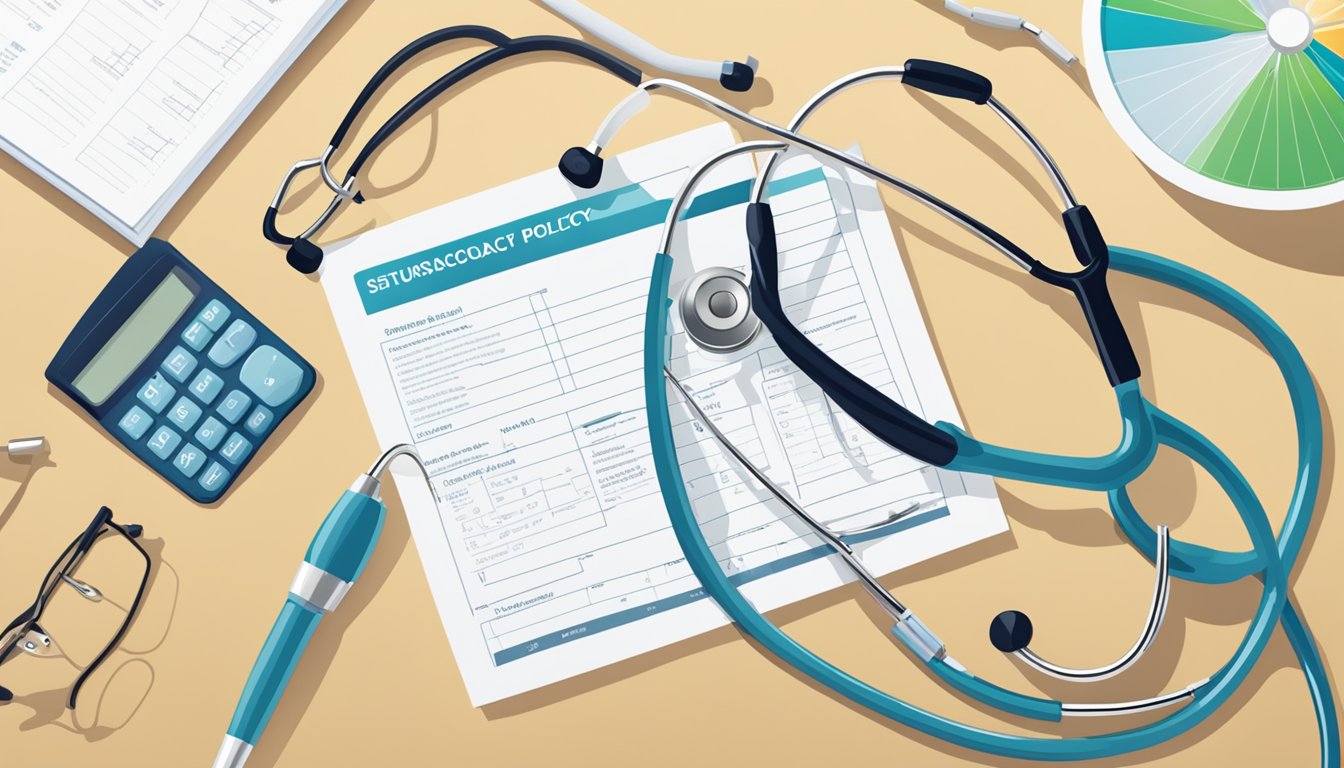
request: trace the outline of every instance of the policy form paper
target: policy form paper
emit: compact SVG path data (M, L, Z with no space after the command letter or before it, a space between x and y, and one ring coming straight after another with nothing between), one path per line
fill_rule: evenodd
M600 187L576 191L554 169L427 211L329 248L321 278L379 442L415 444L429 468L432 491L416 473L396 480L438 610L474 706L491 703L693 636L727 622L690 571L671 529L652 463L642 384L642 333L653 256L670 199L695 164L735 140L726 125L716 124L608 159ZM875 573L887 573L1008 529L991 480L925 466L877 441L840 410L788 361L764 330L750 345L729 354L703 352L685 334L674 310L672 367L716 424L782 487L838 531L891 521L856 550ZM870 182L828 170L804 155L783 162L770 190L780 242L784 302L792 319L829 354L925 418L959 421L876 189ZM721 565L764 611L838 586L853 578L817 538L734 463L682 401L671 405L678 453L695 511ZM751 158L739 155L703 178L675 240L673 294L698 270L712 266L747 269L744 208L756 168Z

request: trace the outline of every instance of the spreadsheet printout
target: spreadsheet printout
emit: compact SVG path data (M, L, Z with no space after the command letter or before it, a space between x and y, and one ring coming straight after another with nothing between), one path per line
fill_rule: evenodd
M288 65L345 0L0 0L0 146L138 245L142 244L167 211Z
M722 625L727 618L701 589L680 551L659 492L644 411L642 339L652 260L670 199L695 164L734 140L726 125L716 124L608 159L602 186L577 191L553 170L367 232L328 250L321 277L380 443L414 442L429 468L430 488L416 473L396 480L439 612L474 706L490 703L660 647ZM892 519L884 535L854 546L875 573L886 573L1008 529L991 480L931 468L877 441L834 405L786 359L765 331L747 347L726 355L701 351L686 336L674 311L671 366L716 425L790 494L839 531ZM829 354L925 418L959 422L875 187L800 157L783 161L770 188L780 246L784 305L793 321ZM679 457L697 517L720 562L758 608L768 610L841 585L852 577L821 542L736 464L675 396L671 412ZM737 156L703 178L674 242L673 295L697 270L711 266L748 268L743 211L756 168L750 158Z

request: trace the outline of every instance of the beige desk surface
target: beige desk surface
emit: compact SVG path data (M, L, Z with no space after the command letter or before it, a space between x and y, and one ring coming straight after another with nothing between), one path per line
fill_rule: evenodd
M194 506L95 429L42 379L42 370L83 309L133 249L13 160L0 156L2 411L4 436L45 432L54 448L50 464L35 469L0 461L0 613L19 610L51 559L101 503L144 527L161 561L141 623L120 652L90 685L73 732L56 689L74 674L58 662L18 661L3 670L22 698L0 708L0 758L6 766L205 766L212 758L257 651L310 536L334 498L378 451L321 288L290 271L257 231L263 208L286 167L321 150L361 83L398 47L427 30L457 23L489 24L511 34L572 33L564 22L525 0L486 3L351 0L194 185L158 231L310 359L322 376L309 404L222 504ZM893 764L927 766L1010 763L942 745L859 711L787 670L730 627L485 709L470 708L395 494L386 532L363 581L318 632L255 755L252 765L720 765ZM1081 65L1066 72L1016 34L966 29L934 0L632 3L594 0L593 4L674 51L711 57L757 55L763 82L734 101L782 123L808 95L843 72L920 56L948 59L992 75L999 95L1043 138L1113 243L1150 249L1213 273L1265 306L1299 344L1325 400L1326 468L1316 523L1295 576L1295 594L1328 657L1344 652L1344 615L1337 609L1344 525L1330 517L1344 386L1338 209L1280 215L1237 210L1201 201L1155 178L1124 147L1093 102ZM978 674L1013 688L1084 699L1150 695L1210 674L1232 653L1259 596L1258 584L1174 585L1170 616L1153 654L1123 678L1082 691L1028 676L986 642L986 625L999 610L1018 607L1035 618L1038 650L1068 664L1104 663L1129 647L1148 600L1152 569L1119 537L1100 495L1004 482L999 485L1012 533L886 579ZM887 204L967 426L981 437L1038 450L1105 452L1118 437L1113 403L1072 299L1028 280L948 224L891 194ZM626 87L593 68L543 57L476 79L379 157L367 182L375 201L341 214L327 241L546 168L570 145L582 144ZM1287 399L1269 360L1222 316L1175 291L1119 276L1113 290L1146 369L1145 392L1213 438L1248 474L1278 524L1291 487L1296 456ZM862 141L870 158L980 215L1049 260L1067 258L1046 181L1007 131L982 110L910 95L889 82L837 100L811 128L834 144ZM1176 742L1108 765L1312 765L1319 758L1307 690L1281 632L1230 705ZM999 720L948 693L907 660L858 589L842 589L777 613L790 632L866 679L944 714L1016 732L1084 733L1096 724L1060 729ZM1210 477L1164 451L1134 491L1150 520L1172 524L1178 537L1220 547L1246 548L1242 527ZM664 98L622 135L619 150L709 122L704 112ZM1081 50L1077 2L1002 0ZM380 101L378 119L468 50L463 46L424 62Z

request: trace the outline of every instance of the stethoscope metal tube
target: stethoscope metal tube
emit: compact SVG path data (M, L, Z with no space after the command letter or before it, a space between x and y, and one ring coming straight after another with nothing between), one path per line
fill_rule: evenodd
M851 547L825 525L815 518L774 482L736 447L704 412L694 397L671 371L664 365L664 374L673 385L697 418L728 453L778 500L783 504L838 554L858 577L863 587L894 620L900 622L910 615L908 610L897 598L884 588L858 558Z
M1144 627L1134 645L1115 662L1095 668L1079 669L1053 663L1041 657L1025 645L1013 651L1014 655L1036 670L1061 679L1088 682L1107 679L1116 675L1133 665L1150 648L1160 631L1167 609L1170 591L1169 554L1169 529L1165 526L1158 526L1158 546L1155 562L1156 577L1153 595ZM1024 620L1026 615L1017 614Z

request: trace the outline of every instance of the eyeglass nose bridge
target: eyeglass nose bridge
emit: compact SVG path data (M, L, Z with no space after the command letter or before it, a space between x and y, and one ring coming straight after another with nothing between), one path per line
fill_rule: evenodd
M59 658L65 656L58 644L35 623L28 630L18 643L19 649L26 654L40 658Z
M321 156L298 161L289 169L279 185L263 220L263 234L270 241L279 245L291 245L297 240L307 240L323 228L344 201L350 200L357 204L363 202L363 196L356 188L354 175L342 183L337 181L330 171L329 160L336 147L329 145ZM290 186L299 174L315 167L324 185L333 192L333 198L325 209L309 227L296 237L286 236L275 227L279 209L283 203Z

